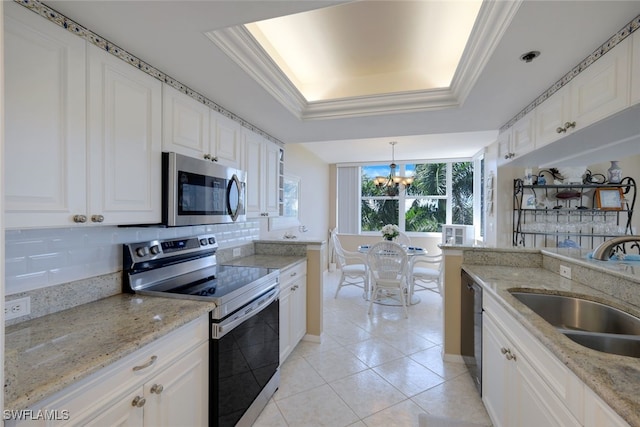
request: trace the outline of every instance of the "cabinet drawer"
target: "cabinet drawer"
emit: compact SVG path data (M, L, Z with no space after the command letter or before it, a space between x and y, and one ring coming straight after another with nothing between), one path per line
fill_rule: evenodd
M183 355L194 349L198 345L208 340L208 315L204 315L199 318L185 325L114 363L64 389L42 402L38 403L31 408L36 411L41 409L46 410L68 411L69 420L51 422L42 425L74 425L83 420L89 420L104 408L113 405L138 388L151 376L163 370Z
M509 340L517 344L520 350L521 356L527 360L536 370L551 390L563 400L573 415L581 422L583 421L583 383L530 333L525 328L522 324L517 321L491 296L486 291L483 296L483 307L486 315L487 313L495 319Z
M301 277L306 275L306 269L307 265L306 260L293 266L280 271L280 286L281 290L288 285L292 283Z

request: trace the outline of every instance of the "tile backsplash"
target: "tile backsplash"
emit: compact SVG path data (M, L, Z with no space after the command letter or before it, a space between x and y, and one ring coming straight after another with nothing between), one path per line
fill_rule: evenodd
M133 242L210 233L216 235L220 249L224 249L248 244L260 237L260 224L257 220L241 223L169 228L143 227L87 227L48 229L6 230L5 235L5 295L10 295L116 272L122 270L122 244Z

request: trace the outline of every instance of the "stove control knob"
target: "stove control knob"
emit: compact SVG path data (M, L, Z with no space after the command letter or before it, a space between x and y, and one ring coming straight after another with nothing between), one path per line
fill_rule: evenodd
M211 237L209 237L208 240L209 244L215 244L215 238Z
M202 246L206 246L207 244L207 239L203 239L205 238L201 239L200 240L200 245Z
M136 249L136 252L137 256L142 257L146 256L149 252L147 247L140 247Z
M160 253L160 247L157 245L155 245L150 248L150 250L151 254L156 255Z

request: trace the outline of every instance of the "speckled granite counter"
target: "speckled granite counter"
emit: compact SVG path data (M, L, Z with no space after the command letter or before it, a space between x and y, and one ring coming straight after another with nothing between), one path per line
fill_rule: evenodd
M196 301L121 294L6 327L5 334L5 366L4 409L21 410L41 400L133 352L187 323L210 311L215 306L210 303Z
M248 266L256 266L261 267L282 269L305 261L307 257L301 256L266 255L253 255L236 259L224 263L225 265Z
M463 264L462 268L481 284L485 290L497 296L497 300L534 335L564 364L570 369L614 410L632 426L640 426L640 359L602 353L582 346L570 340L508 293L509 289L520 288L533 289L548 293L577 295L585 295L590 299L606 303L640 317L640 307L628 303L626 299L613 297L609 294L571 280L566 279L546 269L535 267ZM640 288L636 288L636 294L640 294Z

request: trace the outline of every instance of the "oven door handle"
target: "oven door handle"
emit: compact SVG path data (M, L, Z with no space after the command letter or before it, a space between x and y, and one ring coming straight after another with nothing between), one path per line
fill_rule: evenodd
M257 299L250 304L244 307L233 314L227 319L220 323L211 323L211 339L219 339L231 331L237 326L249 318L258 314L278 298L280 291L277 286L267 293Z

